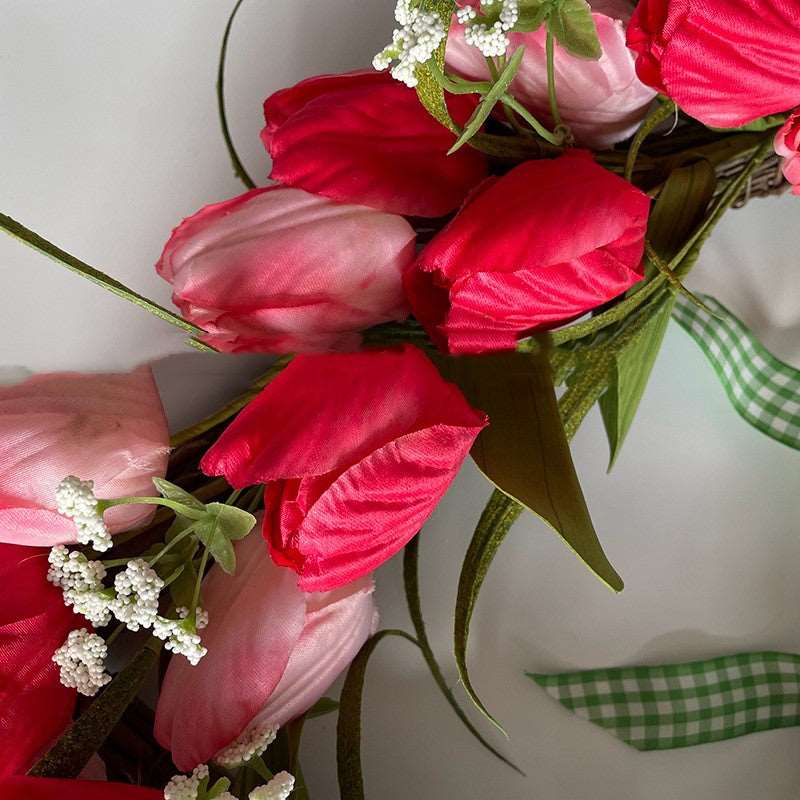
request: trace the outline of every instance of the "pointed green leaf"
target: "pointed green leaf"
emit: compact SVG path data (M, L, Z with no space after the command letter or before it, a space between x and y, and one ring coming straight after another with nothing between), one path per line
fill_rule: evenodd
M674 296L668 296L657 308L639 334L617 355L613 366L609 388L599 401L602 417L609 442L610 452L609 470L613 467L637 411L665 335L674 302Z
M648 241L663 260L669 262L700 223L713 196L717 180L713 166L706 159L701 159L691 164L672 170L656 200L648 224Z
M205 505L188 492L175 484L155 476L152 480L157 490L163 497L177 502L199 511L204 511Z
M414 638L402 630L386 629L376 633L365 643L349 666L340 697L340 708L337 726L337 765L340 800L365 800L361 758L361 714L364 680L369 660L377 645L386 637L399 636L417 645Z
M197 571L193 562L190 560L184 563L184 568L175 580L169 584L169 589L171 600L175 607L191 608L197 579Z
M221 531L228 539L236 541L243 538L249 534L256 524L256 519L254 515L237 507L220 503L210 503L204 507L208 512L216 517Z
M230 540L220 533L215 524L212 522L199 526L197 532L198 538L208 549L210 554L219 565L226 573L231 574L235 573L236 565L236 559L234 549Z
M471 683L466 658L469 630L474 607L487 572L500 546L523 509L522 505L497 488L491 496L481 516L464 559L460 576L454 618L454 654L460 677L466 692L478 709L500 730L505 733L499 722L490 714Z
M312 719L323 716L338 710L339 706L339 702L329 697L322 697L306 712L305 717L307 719Z
M488 413L491 423L479 435L472 450L473 457L481 471L501 490L535 513L546 522L603 582L616 591L623 589L623 582L608 560L596 535L575 470L555 396L548 355L543 348L535 353L506 352L475 357L463 357L444 360L443 369L463 390L470 404Z
M524 774L519 768L504 756L487 741L475 727L459 704L447 683L430 644L423 617L419 590L418 567L419 543L420 533L405 546L403 562L403 572L406 597L409 613L413 623L417 640L427 665L435 682L458 718L483 747L518 773ZM469 686L469 690L474 696L466 667L464 663L465 686ZM466 635L465 633L463 653L466 651Z
M454 153L478 132L491 113L497 103L506 92L517 73L524 53L524 47L519 47L512 56L492 87L484 96L467 122L460 136L448 152L448 155Z
M602 49L589 3L584 0L560 0L547 17L547 26L559 44L571 54L580 58L596 60L602 56Z
M552 6L545 0L522 0L519 5L519 18L513 29L515 32L532 32L538 30L541 26L550 12Z

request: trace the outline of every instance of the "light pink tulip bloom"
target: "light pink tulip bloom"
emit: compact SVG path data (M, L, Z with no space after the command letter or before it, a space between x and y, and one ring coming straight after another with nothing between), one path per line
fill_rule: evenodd
M597 61L576 58L557 45L555 51L555 79L559 108L564 122L570 126L579 145L595 149L606 148L631 136L645 116L656 93L636 76L635 55L626 45L626 25L634 5L624 0L590 0L603 54ZM525 51L517 76L511 85L511 94L543 122L550 123L545 45L547 32L543 26L537 32L509 33L512 51L524 45ZM454 21L449 35L446 53L446 64L454 72L470 80L486 80L489 74L484 55L464 41L464 27Z
M297 588L295 572L272 563L262 538L253 533L236 544L237 568L234 576L227 575L218 567L213 568L203 585L204 606L209 612L209 625L201 634L208 653L194 668L182 657L173 658L165 676L156 712L155 735L160 744L171 751L174 763L183 772L209 760L255 725L281 725L306 711L321 697L377 627L377 614L372 594L374 586L369 576L327 593L305 593Z
M777 133L774 144L776 153L783 157L782 170L787 181L792 184L792 193L800 196L800 111L795 111Z
M226 352L293 352L356 348L361 340L358 331L382 322L404 319L408 313L401 286L402 271L414 260L415 232L404 218L360 205L344 204L294 188L273 185L206 207L184 221L173 232L155 269L173 286L173 300L186 318L208 331L204 341Z
M106 498L154 493L152 477L165 475L169 450L169 436L163 408L149 367L122 374L59 373L36 375L19 384L0 387L0 542L37 546L49 546L77 541L74 521L56 513L55 489L61 480L70 474L94 482L96 496ZM152 511L151 506L126 505L109 510L104 517L111 534L145 523Z

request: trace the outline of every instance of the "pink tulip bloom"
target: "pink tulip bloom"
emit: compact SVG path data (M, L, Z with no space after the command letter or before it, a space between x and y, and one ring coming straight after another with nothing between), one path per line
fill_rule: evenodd
M800 4L795 0L640 0L628 27L628 44L638 55L636 65L639 76L644 82L670 97L683 111L707 125L719 127L738 127L763 116L788 110L800 103L800 33Z
M0 544L0 754L0 781L11 775L24 773L69 725L75 704L76 692L61 685L58 667L52 661L53 652L62 644L71 629L81 627L84 621L64 605L61 591L46 580L48 565L47 550L16 545ZM5 796L0 788L0 798Z
M28 777L19 776L0 782L0 800L163 800L163 793L159 790L124 784L93 781Z
M597 62L576 57L557 45L555 52L555 79L559 108L564 122L568 124L580 145L596 149L605 148L632 135L646 114L656 93L636 76L634 55L625 44L625 25L633 7L627 0L592 0L593 15L603 52L602 56ZM546 32L544 26L535 32L509 33L510 52L524 45L525 52L517 75L510 87L510 93L541 121L550 124L545 43ZM489 77L486 62L480 51L464 42L464 27L454 20L448 39L445 61L450 70L470 80L485 80Z
M281 725L310 708L325 692L375 630L377 622L372 579L367 577L332 592L307 595L296 586L295 574L272 563L263 540L252 535L236 543L237 569L234 576L228 576L218 567L213 568L203 585L204 607L209 611L209 624L202 637L209 653L193 668L184 658L173 658L165 676L157 707L155 733L158 742L171 751L176 766L185 772L209 760L248 730L263 724Z
M281 352L356 348L361 340L358 331L379 323L407 317L401 282L402 271L414 258L415 232L404 218L362 206L340 204L298 189L274 186L206 207L184 221L173 232L156 267L159 274L173 285L173 301L187 318L210 333L203 340L226 352Z
M796 195L800 195L800 110L792 114L776 136L774 145L776 153L784 158L782 169L786 178L793 186L792 192Z
M471 188L487 174L487 159L479 152L467 146L451 156L446 155L456 136L434 119L420 103L415 91L393 79L388 73L369 71L317 76L272 94L263 104L267 124L260 136L273 160L271 178L289 186L294 186L346 203L354 203L397 214L430 217L441 216L457 208ZM460 123L467 119L477 103L474 97L462 96L451 99L450 112Z
M222 475L235 487L266 483L264 533L275 561L299 573L299 586L306 591L329 591L372 571L402 548L425 523L454 478L480 430L487 424L485 415L472 409L456 386L445 381L421 351L410 346L403 349L298 357L238 416L200 462L205 474Z
M0 541L28 545L46 546L77 541L74 522L56 512L55 490L60 481L70 474L94 482L96 495L101 498L153 494L152 477L165 475L169 450L169 437L163 408L149 367L124 374L94 374L60 373L36 375L19 384L0 387ZM153 507L126 505L109 510L104 518L112 534L138 525L148 520Z
M572 150L557 159L527 161L500 178L486 183L443 230L425 247L413 269L405 274L406 291L414 313L440 348L452 353L476 353L514 348L519 337L562 324L616 297L642 278L641 262L650 201L646 195L626 181L597 165L588 152ZM494 219L491 237L485 234L486 219Z

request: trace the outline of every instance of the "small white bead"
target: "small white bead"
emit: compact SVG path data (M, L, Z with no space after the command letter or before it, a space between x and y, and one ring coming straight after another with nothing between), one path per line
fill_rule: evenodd
M65 605L73 607L74 612L82 615L96 627L104 626L111 620L109 605L111 599L102 582L106 575L105 567L98 561L90 561L79 551L69 551L63 544L51 548L48 559L50 565L47 576L48 581L62 589Z
M55 494L57 511L73 520L77 530L77 541L82 544L91 544L96 551L104 551L110 548L112 544L111 536L98 510L93 481L83 481L75 476L67 476L57 486Z
M429 60L446 36L446 30L438 13L427 13L411 6L411 0L398 0L395 11L395 18L401 27L394 30L391 43L373 58L373 67L377 70L386 70L394 61L398 61L391 71L392 76L412 88L417 85L416 66Z
M110 604L113 614L132 631L137 631L141 628L148 628L152 626L157 616L159 597L165 583L143 559L135 559L130 561L124 571L116 575L115 582L116 597Z
M111 676L105 673L105 660L107 653L107 645L101 637L84 629L70 631L65 643L55 651L52 659L60 668L60 679L62 684L70 688L76 688L78 692L87 696L94 696L99 689L111 681Z
M195 768L190 776L182 775L176 775L169 781L164 790L164 800L196 800L200 783L209 777L209 771L206 765L201 764Z
M256 756L260 756L275 739L279 727L269 724L265 724L248 728L233 742L216 754L213 760L223 767L230 768L241 766Z
M287 772L283 771L278 773L265 785L257 788L250 792L249 796L249 800L286 800L293 790L295 782L295 778Z
M159 638L165 641L165 648L177 654L184 655L194 667L208 653L207 649L201 645L201 638L196 632L195 626L189 620L171 620L156 615L153 625L153 634Z

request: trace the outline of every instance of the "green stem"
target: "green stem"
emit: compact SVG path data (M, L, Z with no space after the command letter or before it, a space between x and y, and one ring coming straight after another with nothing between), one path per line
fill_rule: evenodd
M235 174L248 189L254 189L256 185L247 172L234 146L228 125L225 107L224 90L224 75L228 42L234 19L244 0L237 0L226 25L221 46L218 68L216 89L219 118L223 136L233 167Z
M188 526L163 547L148 563L151 568L168 552L193 532L197 528L196 523Z
M773 150L774 135L771 131L765 138L750 160L747 166L725 190L710 214L670 262L668 266L673 270L678 278L684 277L691 265L684 269L684 262L694 248L705 240L724 214L736 200L754 172L762 162Z
M195 520L200 520L205 516L205 512L193 509L177 501L161 497L134 496L98 501L98 510L102 513L109 508L121 505L133 504L154 505L158 505L167 507L186 517Z
M676 106L671 100L660 104L647 118L637 132L630 146L626 160L624 175L626 180L631 181L633 174L638 153L645 140L649 135L657 126L676 112Z
M550 110L555 128L558 129L564 126L558 105L555 81L555 67L554 62L555 44L554 37L548 25L546 36L546 51L547 71L548 95Z
M151 300L135 292L120 282L73 256L7 215L0 213L0 229L70 270L124 299L142 308L157 317L183 330L201 336L205 331ZM201 342L195 342L196 346L207 351L214 350Z
M521 103L511 96L506 94L501 97L500 101L505 105L512 109L524 119L539 136L549 143L556 146L560 146L562 142L560 138L552 133L529 112Z
M198 569L198 576L195 585L192 601L192 605L189 611L190 615L196 617L196 612L200 596L201 586L209 556L209 548L205 546Z

